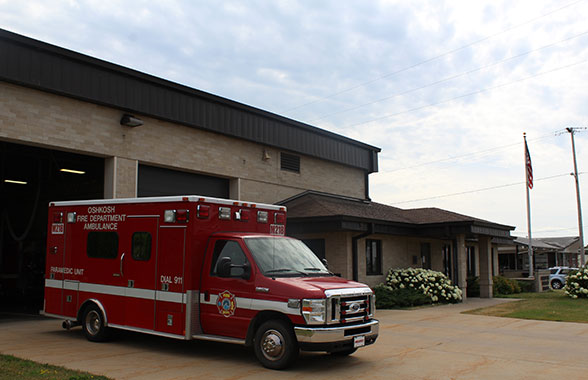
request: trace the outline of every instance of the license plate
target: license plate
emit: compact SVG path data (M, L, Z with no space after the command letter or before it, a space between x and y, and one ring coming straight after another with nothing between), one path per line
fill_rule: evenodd
M283 225L270 224L270 233L271 235L275 235L284 236L285 234L285 226Z
M354 338L354 348L365 346L365 336L357 336L355 337Z

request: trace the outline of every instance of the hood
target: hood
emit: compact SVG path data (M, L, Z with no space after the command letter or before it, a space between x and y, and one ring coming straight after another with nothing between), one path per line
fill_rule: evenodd
M352 288L370 288L366 285L358 282L348 280L338 277L332 276L334 277L287 277L275 278L275 282L280 284L283 290L295 288L305 293L304 297L313 298L323 298L326 290Z

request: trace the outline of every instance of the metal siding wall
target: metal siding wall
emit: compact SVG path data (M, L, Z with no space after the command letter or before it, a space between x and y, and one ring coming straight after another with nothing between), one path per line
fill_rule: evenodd
M87 57L58 49L37 41L31 40L30 44L39 46L34 47L15 42L6 37L8 33L0 31L0 79L76 98L170 121L184 124L324 159L363 169L369 172L377 171L377 150L323 134L318 130L308 129L278 118L257 114L255 109L226 100L221 98L217 101L211 100L217 97L179 86L175 88L175 84Z

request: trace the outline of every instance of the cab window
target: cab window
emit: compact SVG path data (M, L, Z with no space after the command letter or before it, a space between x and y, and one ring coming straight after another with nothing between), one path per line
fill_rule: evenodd
M248 261L242 249L236 241L228 240L218 240L215 244L212 260L211 273L212 276L217 276L219 263L221 258L226 257L230 258L233 265L245 265ZM243 275L243 268L231 268L231 277L239 277Z

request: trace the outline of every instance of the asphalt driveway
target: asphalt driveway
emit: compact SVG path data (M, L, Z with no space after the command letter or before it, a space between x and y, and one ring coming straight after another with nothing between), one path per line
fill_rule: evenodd
M250 351L242 346L199 341L180 341L122 331L114 341L106 343L91 343L85 339L80 327L68 332L61 328L61 321L52 319L12 317L4 315L0 320L0 353L105 375L117 379L276 379L470 379L588 379L588 324L531 321L461 314L461 311L507 301L470 299L466 303L414 310L383 310L376 313L381 322L380 336L376 344L359 350L351 357L341 358L319 353L303 353L294 368L280 372L268 370L259 365Z

